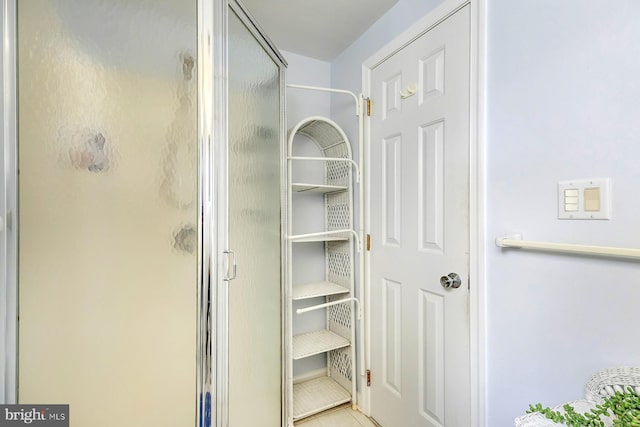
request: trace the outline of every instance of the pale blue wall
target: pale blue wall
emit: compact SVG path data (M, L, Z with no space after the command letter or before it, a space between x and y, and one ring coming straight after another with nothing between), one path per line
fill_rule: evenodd
M490 0L488 22L488 193L488 238L510 231L520 231L529 239L640 248L640 200L638 196L640 141L640 42L640 2L629 0L603 2L598 0L532 1ZM581 397L585 381L593 372L612 365L639 364L640 360L640 340L635 326L640 298L640 268L639 263L519 252L503 253L488 241L488 426L506 425L531 402L554 404ZM561 221L557 219L557 180L613 177L613 219L609 221Z

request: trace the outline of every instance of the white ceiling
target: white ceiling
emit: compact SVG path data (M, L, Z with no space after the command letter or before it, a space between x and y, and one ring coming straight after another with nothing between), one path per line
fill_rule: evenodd
M362 33L399 0L241 0L252 15L279 49L327 61L332 60L359 37Z

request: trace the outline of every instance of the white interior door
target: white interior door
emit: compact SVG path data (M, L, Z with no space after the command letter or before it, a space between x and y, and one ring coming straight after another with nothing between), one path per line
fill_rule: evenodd
M371 122L370 184L371 252L371 409L372 416L384 427L446 426L451 427L468 426L470 422L470 387L468 292L469 214L469 91L470 13L467 5L372 70L371 77L371 96L374 106ZM460 275L461 287L444 288L440 279L450 273Z

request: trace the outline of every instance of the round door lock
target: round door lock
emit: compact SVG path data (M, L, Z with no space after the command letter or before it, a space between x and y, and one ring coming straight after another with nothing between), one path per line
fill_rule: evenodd
M458 288L460 287L462 282L461 281L460 276L456 273L451 273L449 274L440 278L440 282L443 287L447 289L452 288Z

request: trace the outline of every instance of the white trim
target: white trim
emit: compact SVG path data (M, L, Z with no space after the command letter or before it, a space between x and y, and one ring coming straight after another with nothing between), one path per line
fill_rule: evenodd
M471 398L471 426L476 427L485 427L487 422L486 417L486 290L485 248L486 234L486 92L487 0L472 0L471 5L471 78L470 141L471 145L470 170L470 275L471 279L470 304Z
M486 146L485 128L486 100L486 0L446 0L427 15L363 62L362 69L362 89L365 97L370 97L371 71L378 65L466 5L471 5L470 120L470 276L471 281L470 300L470 337L471 367L470 414L472 427L484 427L486 423L485 401L486 393L485 383L486 371L486 341L485 236L486 170L485 166ZM370 286L369 268L370 264L370 253L365 251L365 279L366 294L364 300L365 309L366 367L371 368L371 341ZM365 162L362 166L365 179L365 233L370 233L370 178L369 174L370 154L369 149L370 121L367 117L365 125ZM367 414L371 414L371 395L370 388L362 387L361 409Z
M454 13L466 5L473 2L470 0L446 0L419 21L408 28L401 34L364 61L363 66L363 78L366 71L374 68L391 56L424 34ZM363 90L369 90L369 87L363 86ZM369 92L362 92L366 94Z
M370 201L371 190L369 184L371 179L369 166L371 162L369 149L370 143L370 118L363 114L361 151L360 156L361 160L362 186L360 202L364 204L359 206L361 213L361 219L365 222L359 226L363 231L363 240L370 235L370 214L371 210ZM363 284L364 294L359 295L364 307L364 327L361 333L364 337L364 347L359 350L364 353L364 366L365 372L371 368L371 320L370 309L371 305L370 290L370 249L364 248L362 259L363 265L360 269L361 275L360 280ZM371 398L370 387L366 385L366 374L361 383L360 395L357 402L361 411L367 415L371 415ZM371 67L367 66L369 61L364 62L362 68L362 98L370 98L370 81Z

